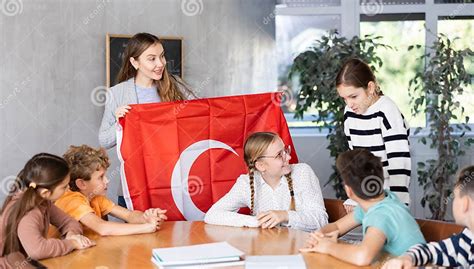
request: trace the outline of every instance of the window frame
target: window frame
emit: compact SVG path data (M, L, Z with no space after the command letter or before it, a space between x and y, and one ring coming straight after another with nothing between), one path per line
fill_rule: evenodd
M313 1L309 0L304 1L304 5L287 5L293 0L287 0L286 3L276 5L275 12L275 16L284 15L288 16L321 15L338 15L341 19L341 29L340 34L345 37L350 38L356 35L360 37L360 26L361 16L374 16L363 6L364 0L359 0L341 1L340 5L324 5L324 1L318 0ZM438 33L438 21L442 18L469 17L474 17L474 3L435 3L435 0L424 0L425 3L405 4L384 4L382 0L375 2L381 5L376 15L400 14L407 13L407 9L412 13L419 13L424 14L425 20L425 44L433 44ZM310 129L316 133L327 133L327 131L318 131L319 127L305 126L307 127L290 127L290 130L305 129L307 134ZM474 124L468 124L473 131L466 132L467 135L474 135ZM284 113L287 119L292 119L293 113ZM430 46L425 46L425 53L431 52ZM308 114L308 117L317 116L314 114ZM423 130L428 128L424 125ZM296 134L301 131L295 131ZM426 125L429 124L427 120Z

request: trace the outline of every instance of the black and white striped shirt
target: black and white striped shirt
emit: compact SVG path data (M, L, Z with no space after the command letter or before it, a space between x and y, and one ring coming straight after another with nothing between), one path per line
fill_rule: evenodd
M382 159L385 181L385 188L388 188L397 195L402 202L409 204L410 200L408 190L411 172L411 161L408 136L409 136L409 127L401 112L396 105L389 97L382 96L373 104L372 104L364 114L355 114L347 105L344 114L344 129L349 145L349 149L363 148L367 149Z
M462 233L454 235L447 239L437 242L432 242L425 244L418 244L408 250L406 254L412 258L413 264L415 266L419 266L429 264L454 267L467 268L474 268L474 237L472 231L467 228L465 228Z

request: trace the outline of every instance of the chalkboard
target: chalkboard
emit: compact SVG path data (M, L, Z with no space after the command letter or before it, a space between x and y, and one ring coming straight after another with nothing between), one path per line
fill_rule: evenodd
M106 67L107 87L111 87L115 85L117 76L123 60L123 53L127 45L128 40L133 36L131 35L106 34ZM183 55L182 38L176 37L159 37L162 42L165 52L166 64L168 72L179 77L183 78Z

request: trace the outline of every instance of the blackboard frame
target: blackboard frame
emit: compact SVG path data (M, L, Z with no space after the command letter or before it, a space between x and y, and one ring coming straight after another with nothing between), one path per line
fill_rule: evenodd
M161 36L158 38L162 41L165 48L165 56L167 61L167 67L171 61L180 61L176 69L179 72L169 72L183 78L183 60L184 56L183 49L183 37ZM114 85L113 80L115 80L118 73L118 71L115 72L111 70L112 61L114 61L115 66L120 66L122 60L114 59L110 55L119 55L115 48L111 46L112 42L116 39L129 39L134 35L120 34L113 34L107 33L106 36L106 83L108 88ZM166 41L173 42L178 42L178 46L180 47L179 51L175 51L172 53L179 53L179 59L173 59L166 55L169 54L166 48Z

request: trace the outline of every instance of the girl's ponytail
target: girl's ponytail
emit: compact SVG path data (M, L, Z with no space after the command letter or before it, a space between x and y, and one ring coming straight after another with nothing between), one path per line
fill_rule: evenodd
M46 153L41 153L34 156L26 163L24 168L20 171L10 192L4 203L0 213L3 218L7 220L3 236L5 240L3 250L3 255L7 255L11 253L19 251L26 254L18 238L18 226L21 220L27 213L35 208L44 206L46 201L40 195L38 191L41 187L52 191L69 175L69 168L65 160L58 156ZM7 211L8 206L12 201L16 195L21 195Z

